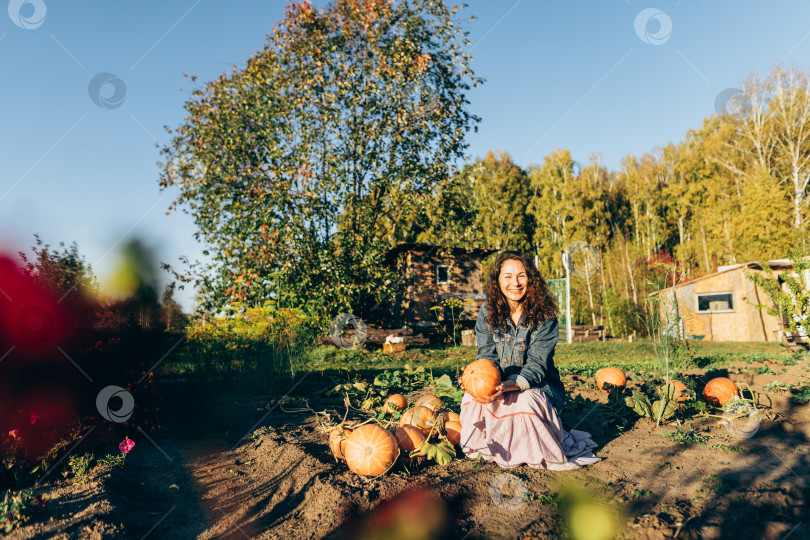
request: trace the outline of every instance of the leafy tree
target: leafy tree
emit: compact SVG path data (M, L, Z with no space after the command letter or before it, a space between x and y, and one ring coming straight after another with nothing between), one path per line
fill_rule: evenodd
M531 217L534 225L529 239L539 260L541 272L550 277L563 277L562 267L559 261L560 253L570 241L572 212L570 205L569 187L578 173L577 166L572 157L570 151L559 148L546 156L542 167L530 166L528 172L530 187L530 194L526 210Z
M789 68L776 64L764 78L756 73L749 74L741 86L743 93L736 97L737 113L724 115L722 121L724 130L730 134L724 137L726 151L714 154L710 157L732 173L741 196L741 181L752 174L769 174L783 184L792 205L793 228L803 232L810 184L810 77L806 71L798 68Z
M59 243L60 250L52 249L35 233L35 244L31 249L33 257L21 251L19 255L24 265L23 271L28 277L33 279L50 291L60 299L63 295L72 294L79 296L98 294L99 285L91 267L79 252L77 243L74 241L68 248L63 241Z
M166 286L161 297L161 320L165 325L167 330L184 328L188 323L188 318L183 311L182 306L178 303L174 297L174 293L176 289L176 283L173 282Z
M466 91L479 83L461 46L468 42L456 19L457 7L447 7L442 0L336 0L321 10L306 2L291 3L262 50L250 57L243 68L196 88L186 106L188 115L164 150L160 187L176 186L181 191L172 206L190 213L198 228L195 237L210 246L211 263L192 263L187 274L174 273L180 281L195 282L204 298L199 309L211 313L237 300L255 306L268 299L324 313L351 311L365 317L397 288L396 276L381 263L392 238L379 232L379 224L396 215L400 220L415 212L422 200L452 179L452 166L468 147L463 138L479 119L467 111Z
M797 248L789 251L789 257L793 262L793 269L776 276L765 260L759 263L764 273L756 273L746 268L746 276L750 281L764 290L774 305L755 304L756 308L763 309L772 316L785 316L789 330L795 333L806 333L810 328L810 291L808 287L808 274L810 270L810 256L805 250Z
M511 249L522 251L530 251L531 244L526 240L530 222L524 210L529 193L529 181L525 172L513 162L511 156L505 152L496 153L489 151L486 156L465 167L461 174L470 174L472 185L469 203L475 210L478 224L482 233L482 241L485 246L500 250Z
M438 186L435 191L422 194L408 201L412 204L416 200L415 209L394 211L390 216L383 216L377 223L377 234L388 238L389 244L394 245L401 242L415 242L435 244L451 247L458 247L479 245L486 246L484 235L475 206L470 204L471 194L475 188L476 180L469 167L466 167ZM396 194L393 207L401 207L399 200L407 198Z
M161 316L158 298L158 267L152 252L141 239L134 238L127 241L121 248L112 278L112 283L116 291L110 301L110 307L112 314L118 319L113 324L131 328L152 329L157 327Z

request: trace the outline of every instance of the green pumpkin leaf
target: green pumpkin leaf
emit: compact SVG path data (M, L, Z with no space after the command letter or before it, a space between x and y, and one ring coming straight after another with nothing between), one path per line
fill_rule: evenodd
M435 384L438 389L443 389L451 391L456 389L451 378L450 378L448 374L445 374L435 380Z
M633 405L632 406L634 411L641 416L652 417L652 410L650 401L648 397L644 394L637 391L633 393L632 400Z
M434 458L437 463L441 465L446 465L451 462L455 455L455 449L448 441L444 440L440 444L436 445L436 452Z
M658 400L654 402L653 401L651 410L652 414L651 417L656 420L661 419L667 419L674 415L678 408L678 403L675 401L670 401Z
M669 401L676 401L681 392L671 381L663 387L659 389L659 393L664 400Z

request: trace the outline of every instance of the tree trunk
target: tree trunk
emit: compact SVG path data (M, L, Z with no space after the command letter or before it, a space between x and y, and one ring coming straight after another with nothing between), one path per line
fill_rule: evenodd
M626 242L625 244L625 253L627 262L627 266L629 274L631 287L632 288L633 300L634 304L638 305L638 300L636 288L634 280L632 265L630 259L629 254L629 250Z
M705 231L702 225L701 226L702 242L707 273L711 272L711 266L710 268L707 248L706 240Z
M736 258L732 242L728 228L728 224L727 220L724 220L724 230L728 245L732 264L736 264Z
M794 194L793 198L794 208L794 228L801 231L802 223L801 209L804 196L804 188L801 181L796 163L794 163L793 166L793 175L792 173L794 188Z
M591 281L590 276L586 269L586 272L586 278L589 301L593 325L596 325L596 318L592 292ZM587 270L588 267L586 265Z
M604 275L602 257L600 257L600 267L599 271L600 273L602 290L600 296L600 324L604 324L604 319L603 315L605 310L604 309L604 293L606 286ZM607 310L607 315L609 327L612 329L613 325L610 310Z

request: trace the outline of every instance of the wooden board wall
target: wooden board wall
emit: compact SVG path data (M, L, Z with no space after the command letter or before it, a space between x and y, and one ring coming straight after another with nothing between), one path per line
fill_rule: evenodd
M429 309L438 303L436 295L440 293L481 293L481 261L478 257L466 255L453 255L441 256L431 253L408 251L406 258L407 285L406 296L402 303L403 314L407 320L426 321L436 322L436 315ZM440 264L449 266L450 284L436 284L436 266ZM460 318L477 318L480 301L473 304L467 304Z
M703 335L705 340L718 341L777 341L777 333L781 326L778 317L767 314L764 310L758 310L752 304L772 305L766 293L749 281L745 276L743 268L738 268L677 287L678 303L686 335ZM701 313L697 311L697 294L729 292L732 294L733 312ZM661 293L665 299L671 298L672 290L668 289ZM662 313L670 307L672 302L662 302ZM760 273L762 271L750 269L748 271Z

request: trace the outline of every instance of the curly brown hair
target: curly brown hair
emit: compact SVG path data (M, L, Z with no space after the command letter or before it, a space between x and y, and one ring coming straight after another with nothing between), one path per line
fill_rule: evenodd
M491 328L508 328L508 318L510 318L511 311L506 298L500 290L499 277L504 262L510 259L520 261L525 267L528 281L526 293L522 301L526 319L526 324L531 328L538 328L545 320L555 318L559 311L558 305L552 295L546 282L530 258L518 251L504 251L497 256L490 272L486 296L487 314L487 322Z

